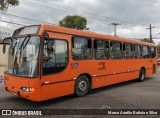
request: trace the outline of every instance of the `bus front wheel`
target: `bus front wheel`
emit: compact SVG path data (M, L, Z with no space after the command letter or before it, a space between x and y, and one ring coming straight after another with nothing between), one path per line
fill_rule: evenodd
M139 73L139 81L141 82L145 80L145 73L146 75L145 70L146 69L142 68L141 69Z
M75 84L75 95L79 97L85 96L88 92L89 90L89 80L87 76L83 75L82 75L80 76L79 76Z

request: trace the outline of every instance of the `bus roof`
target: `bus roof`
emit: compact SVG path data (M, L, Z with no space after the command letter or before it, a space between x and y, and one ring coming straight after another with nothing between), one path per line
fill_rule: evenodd
M96 38L105 39L117 41L132 43L137 44L147 45L152 46L157 46L153 43L145 42L137 40L124 38L120 37L117 37L109 35L101 34L87 31L77 30L69 28L62 27L58 26L51 25L41 24L41 27L43 27L43 30L49 31L57 33L61 33L71 35L75 35L87 37Z

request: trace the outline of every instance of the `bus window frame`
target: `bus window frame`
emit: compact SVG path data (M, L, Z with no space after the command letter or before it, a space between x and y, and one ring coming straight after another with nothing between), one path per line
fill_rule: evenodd
M94 55L93 56L94 60L110 60L111 58L110 45L110 40L106 39L98 38L94 38L93 43L93 51ZM94 41L96 41L97 40L101 40L107 42L108 42L109 46L108 44L109 57L108 59L95 59L95 48Z
M154 46L149 46L150 48L150 54L149 58L151 59L157 58L156 57L157 51L157 48ZM155 48L154 49L155 56L152 58L151 55L151 48Z
M58 40L62 40L67 42L67 48L68 58L68 62L66 68L61 71L56 73L52 73L44 75L43 74L43 58L44 44L45 39L43 36L43 42L41 47L42 47L41 61L41 77L42 77L53 75L58 74L63 72L67 69L70 62L70 58L69 47L69 41L65 39L61 38L55 38L49 37L48 40L52 40L50 39L54 40L52 39ZM41 79L42 79L43 78L41 78Z
M143 59L142 54L142 46L144 45L140 44L134 43L134 52L137 52L135 50L135 46L138 45L140 46L140 50L141 54L139 58L135 58L135 57L134 55L134 59Z
M142 51L142 58L145 59L150 59L150 46L148 45L141 45L142 47L141 51L142 49L141 53ZM149 52L148 57L144 58L143 55L144 50L143 52L143 46L147 46L148 52L148 54Z
M94 44L93 42L93 38L92 37L88 37L79 35L72 35L71 38L71 59L75 61L87 61L95 59L94 58L94 53L93 50L94 52L93 48ZM91 49L92 53L91 51L92 55L91 53L92 57L91 59L73 59L73 39L76 37L90 39L91 41Z
M110 50L109 48L110 52L110 59L113 60L123 60L124 58L123 44L124 42L125 44L125 42L113 40L110 40L109 45ZM122 49L118 51L122 51L122 57L117 59L112 58L112 54L111 45L112 42L116 42L120 43L120 49ZM117 50L116 49L116 51L117 51Z
M134 48L135 44L133 43L128 42L124 42L122 43L123 53L123 58L126 60L131 59L135 59L134 55L135 57L135 46ZM134 53L134 54L131 54L131 56L127 58L126 59L125 53L127 52ZM130 47L131 51L126 51L126 44L129 44L131 48ZM125 46L125 50L124 48Z
M38 57L38 63L37 61L38 65L37 65L39 69L40 65L40 61L41 63L40 59L40 55L41 45L42 36L38 34L27 34L23 35L20 35L16 37L12 37L11 40L14 38L18 39L16 38L22 38L28 35L33 36L39 36L40 38L39 50ZM41 76L40 71L38 68L38 73L37 77L27 77L23 76L25 77L13 75L8 73L7 74L5 70L4 74L10 75L14 77L21 77L23 80L23 78L36 79L41 78L40 74ZM9 45L10 45L10 44L9 43ZM8 61L8 60L7 59L7 61Z

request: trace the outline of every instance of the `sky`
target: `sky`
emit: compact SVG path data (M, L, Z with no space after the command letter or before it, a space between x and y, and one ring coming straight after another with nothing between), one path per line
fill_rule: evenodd
M4 14L0 13L0 20L5 20L5 21L28 25L33 24L38 24L42 22L57 25L59 24L59 20L62 20L65 16L70 15L79 15L87 18L87 27L89 27L89 31L110 35L114 34L112 25L108 25L111 23L117 23L122 24L117 26L117 36L121 37L141 39L145 38L149 38L149 30L145 29L148 28L150 23L151 25L156 27L152 30L153 38L160 38L160 4L160 0L31 0L20 0L20 5L16 7L9 7L8 11ZM4 26L15 29L23 26L19 25L15 25L8 23L0 22L0 26ZM25 17L26 19L20 18L15 16Z

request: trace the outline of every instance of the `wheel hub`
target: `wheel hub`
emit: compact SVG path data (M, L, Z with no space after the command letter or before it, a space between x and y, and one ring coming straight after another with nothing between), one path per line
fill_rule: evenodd
M85 91L87 87L87 83L84 81L82 81L80 82L78 87L80 91Z
M141 73L141 79L144 79L144 73Z

